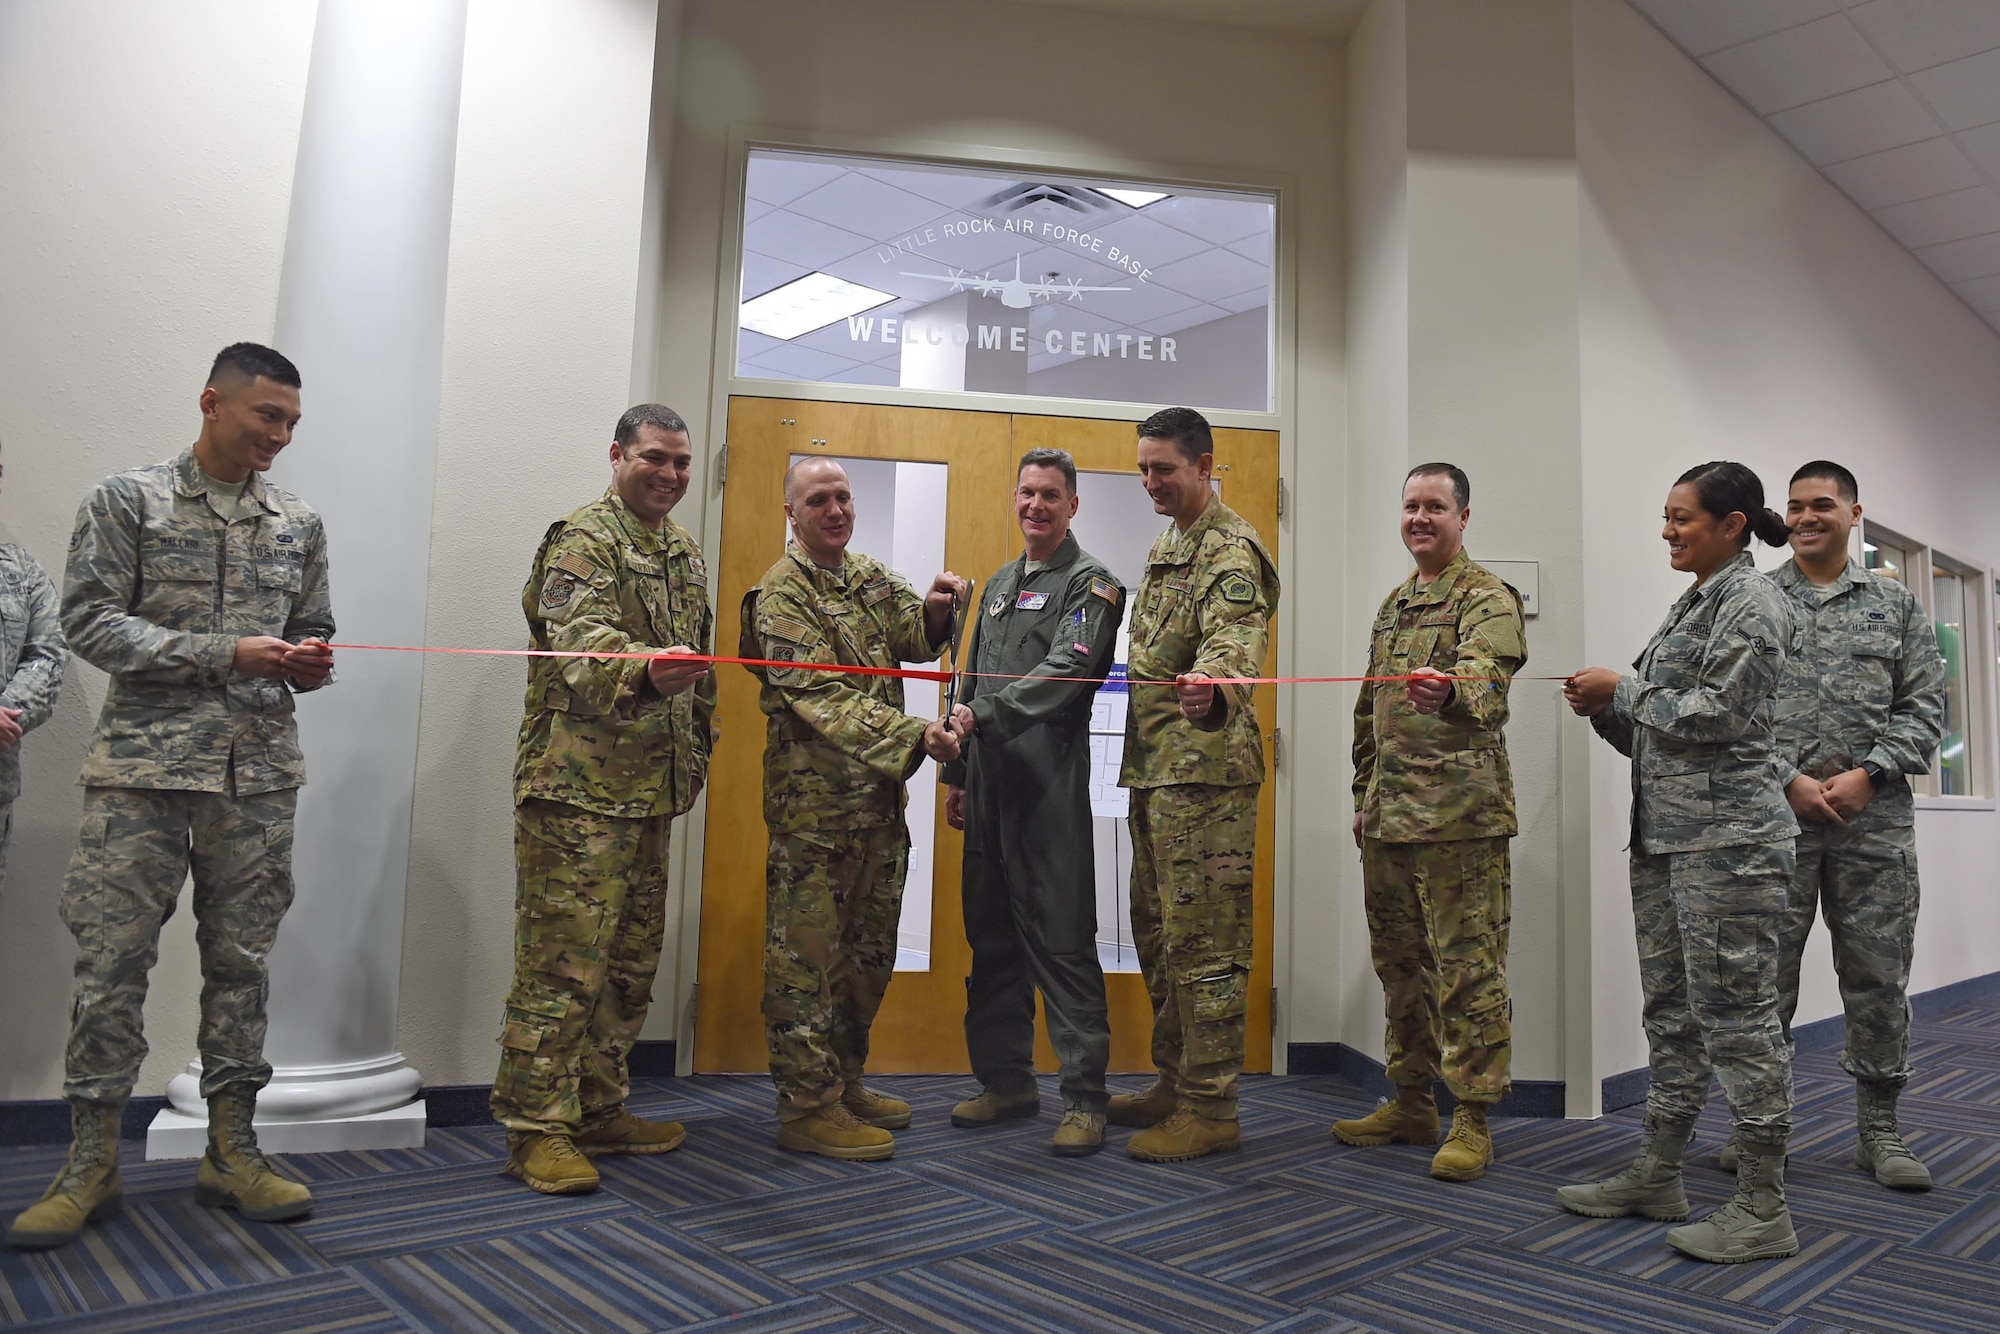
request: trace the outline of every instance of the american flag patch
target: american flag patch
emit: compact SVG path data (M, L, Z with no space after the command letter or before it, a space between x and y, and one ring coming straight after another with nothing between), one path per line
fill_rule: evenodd
M1092 579L1091 593L1115 605L1118 599L1118 593L1116 587L1111 582L1101 579Z

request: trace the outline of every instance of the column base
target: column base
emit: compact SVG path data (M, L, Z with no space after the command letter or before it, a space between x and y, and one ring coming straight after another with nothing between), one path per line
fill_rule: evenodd
M276 1068L271 1083L259 1093L255 1122L260 1145L268 1151L286 1153L421 1147L425 1141L425 1106L419 1097L422 1079L398 1052L383 1057L332 1065ZM196 1158L206 1151L207 1107L200 1094L201 1065L198 1059L168 1084L169 1108L159 1113L148 1130L147 1159Z

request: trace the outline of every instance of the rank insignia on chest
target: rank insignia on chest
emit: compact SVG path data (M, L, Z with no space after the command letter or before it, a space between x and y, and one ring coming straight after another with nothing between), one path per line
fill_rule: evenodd
M988 608L988 616L997 617L1005 608L1005 595L1001 594L993 599Z
M1020 610L1038 611L1045 607L1049 598L1049 593L1041 591L1022 591L1017 596L1015 607Z

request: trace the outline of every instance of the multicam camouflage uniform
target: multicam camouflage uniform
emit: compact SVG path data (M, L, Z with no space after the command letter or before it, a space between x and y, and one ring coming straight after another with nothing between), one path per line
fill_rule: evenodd
M1909 589L1849 562L1826 599L1792 560L1772 575L1792 599L1792 610L1803 631L1803 647L1789 662L1776 704L1777 774L1781 787L1803 774L1822 780L1873 762L1884 776L1865 809L1842 823L1802 823L1787 909L1780 932L1779 1017L1788 1034L1798 1001L1801 960L1817 909L1824 912L1846 1016L1845 1070L1863 1082L1898 1091L1909 1079L1907 987L1919 900L1912 794L1905 775L1927 773L1943 732L1945 669L1931 622Z
M192 864L203 986L199 1040L202 1096L261 1088L271 1075L261 1052L266 1030L267 956L292 897L292 814L305 775L288 683L232 672L238 637L330 638L333 634L323 523L305 503L253 473L239 505L216 497L190 449L171 462L117 474L100 483L82 503L70 547L60 616L76 655L112 676L79 781L87 788L81 829L63 890L62 915L78 943L65 1096L112 1103L128 1098L145 1053L142 1005L161 930Z
M1519 595L1462 551L1426 586L1413 575L1384 599L1373 626L1367 676L1403 675L1427 665L1461 680L1438 715L1419 714L1402 686L1362 683L1355 711L1353 751L1355 805L1362 818L1365 899L1374 965L1385 991L1387 1076L1396 1084L1429 1088L1440 1075L1461 1101L1491 1103L1510 1088L1511 1002L1505 971L1511 915L1509 841L1518 828L1506 738L1509 681L1527 659Z
M1120 785L1129 788L1133 863L1130 886L1134 944L1155 1010L1151 1053L1161 1079L1201 1117L1235 1119L1237 1079L1244 1061L1246 1012L1254 940L1253 893L1258 790L1265 778L1265 761L1250 686L1218 685L1211 714L1196 722L1182 717L1172 685L1133 684L1130 690ZM1252 527L1217 498L1185 532L1172 525L1152 544L1131 619L1128 675L1135 681L1160 681L1195 672L1222 679L1260 675L1280 589L1275 562Z
M1778 939L1798 827L1776 778L1772 703L1796 634L1785 596L1744 552L1729 559L1704 582L1684 593L1592 725L1632 762L1633 820L1631 880L1650 1064L1649 1118L1666 1123L1691 1124L1705 1104L1711 1071L1720 1078L1739 1138L1769 1145L1788 1139L1792 1106L1791 1051L1777 1018Z
M763 799L770 838L767 866L767 933L763 1011L781 1119L794 1120L839 1100L847 1083L860 1080L868 1053L870 1028L895 969L896 934L911 842L904 818L905 782L922 765L924 722L903 712L904 684L894 677L753 667L767 724ZM742 601L741 656L777 661L826 662L887 667L935 659L941 647L926 635L922 600L906 582L872 558L849 551L839 569L822 568L792 545Z
M517 916L514 980L510 991L490 1109L511 1134L583 1134L615 1119L629 1092L627 1058L649 1009L665 929L667 857L672 819L691 808L704 781L714 740L715 678L711 671L689 691L663 697L651 686L646 659L532 659L515 765ZM560 651L647 652L678 645L706 654L714 630L703 559L692 537L669 517L657 533L635 517L613 489L549 527L521 597L533 647Z
M968 658L970 671L1021 680L966 678L959 694L978 724L965 759L943 767L941 782L966 789L962 894L966 934L973 951L965 1024L970 1063L983 1088L1008 1099L1034 1091L1033 1034L1035 992L1039 989L1066 1105L1095 1114L1105 1111L1110 1033L1103 971L1096 951L1096 883L1089 785L1090 718L1097 686L1113 661L1126 593L1114 575L1069 536L1033 571L1022 556L989 580L974 611Z
M48 576L24 547L0 542L0 707L21 711L16 723L26 732L44 723L53 711L69 655L60 631L57 594ZM19 743L0 754L0 886L4 886L7 849L11 831L12 805L21 790Z

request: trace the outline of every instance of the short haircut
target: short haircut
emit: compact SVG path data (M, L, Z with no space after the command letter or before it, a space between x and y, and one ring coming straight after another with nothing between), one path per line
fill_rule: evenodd
M1138 437L1165 440L1175 444L1190 463L1197 462L1202 454L1213 454L1213 439L1210 424L1199 412L1187 407L1170 407L1155 412L1138 425L1137 432Z
M650 426L669 434L677 433L688 434L688 428L684 420L673 409L662 404L652 403L633 406L620 417L614 431L614 441L624 450L636 443L643 428Z
M1022 456L1017 467L1017 486L1021 475L1029 465L1058 469L1066 479L1069 495L1077 494L1077 472L1073 458L1068 451L1056 448L1033 448Z
M1406 474L1406 482L1420 476L1444 476L1450 479L1455 505L1461 511L1469 508L1470 492L1469 480L1465 472L1455 465L1442 462L1430 462L1417 465Z
M785 502L790 505L793 501L796 476L801 469L814 464L828 464L845 476L847 471L837 458L821 455L811 455L797 459L788 467L783 480L783 494Z
M301 387L301 377L294 363L274 349L250 342L238 342L225 347L214 358L206 383L212 385L227 374L237 374L249 379L266 378L278 384L294 388Z
M1850 504L1858 503L1858 484L1853 474L1844 466L1828 460L1814 460L1803 465L1792 475L1790 482L1794 484L1801 480L1812 479L1833 481L1841 498Z

